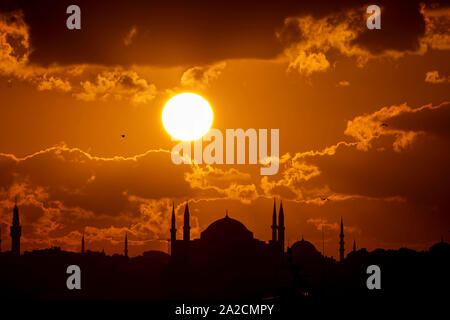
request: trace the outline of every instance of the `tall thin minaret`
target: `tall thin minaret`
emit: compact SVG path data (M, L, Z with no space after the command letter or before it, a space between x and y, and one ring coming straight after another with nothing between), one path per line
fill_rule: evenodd
M81 247L81 253L85 253L85 237L84 230L82 234Z
M278 221L278 240L280 244L282 254L283 252L284 254L285 234L284 217L284 213L282 204L282 200L280 203L280 207Z
M127 235L127 231L125 235L124 248L124 256L127 257L128 257L128 244Z
M322 253L325 258L325 248L324 233L324 226L322 223L322 239L323 251Z
M17 205L17 198L15 201L15 205L13 211L13 216L12 225L10 228L10 235L12 240L11 245L11 251L16 254L20 254L20 246L21 228L19 218L19 211Z
M174 202L173 204L171 222L171 227L170 231L171 235L170 239L171 245L171 254L175 253L174 252L174 248L176 240L176 231L177 233L176 224L176 220L174 206Z
M273 216L272 221L272 227L271 225L272 231L272 242L274 242L274 244L277 240L277 224L276 207L276 202L274 198Z
M190 239L190 222L189 224L190 217L189 213L188 202L186 202L185 210L184 215L183 235L183 240L185 241L189 241Z
M1 231L1 223L0 226L0 253L2 251L1 242L2 242Z
M344 261L344 251L345 253L344 244L344 230L343 223L343 219L341 216L340 234L340 240L339 244L340 246L339 250L340 260L341 262Z
M353 247L353 252L356 252L356 240L354 240Z

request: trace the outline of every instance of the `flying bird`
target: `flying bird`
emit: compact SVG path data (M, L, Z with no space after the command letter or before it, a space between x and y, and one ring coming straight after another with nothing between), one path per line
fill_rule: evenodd
M124 138L125 138L125 134L122 134L121 137Z
M386 127L389 125L386 123L382 123L381 125L382 127Z
M327 197L321 197L321 200L324 201L328 201L331 200Z

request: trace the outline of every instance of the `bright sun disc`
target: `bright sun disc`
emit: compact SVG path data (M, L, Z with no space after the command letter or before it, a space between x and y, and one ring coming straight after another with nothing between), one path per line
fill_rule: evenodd
M213 120L213 112L208 102L202 97L193 93L182 93L171 98L165 105L162 114L162 121L165 129L171 136L179 140L188 141L197 140L207 133L211 127Z

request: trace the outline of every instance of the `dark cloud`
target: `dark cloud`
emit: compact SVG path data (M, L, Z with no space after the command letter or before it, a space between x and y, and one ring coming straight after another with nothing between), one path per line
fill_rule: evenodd
M397 128L401 130L408 131L412 130L415 131L419 131L439 136L450 137L450 128L448 124L450 123L450 103L444 103L439 107L434 109L426 108L414 113L403 113L390 119L389 123L393 128Z
M30 28L30 39L33 50L30 56L30 62L46 65L54 63L63 64L91 63L96 64L123 64L192 65L208 63L231 58L256 58L269 59L283 52L283 47L274 32L281 27L287 17L311 15L319 18L332 14L336 16L351 9L361 13L360 25L365 26L365 13L366 2L357 0L348 1L322 1L318 2L304 1L229 1L223 2L199 1L103 1L76 1L81 8L82 22L81 30L75 31L68 30L65 23L67 18L66 9L73 2L52 0L36 1L23 1L4 1L0 6L2 11L21 9ZM383 7L381 31L364 31L353 42L375 54L388 50L413 50L417 48L419 39L424 33L425 23L419 7L419 1L379 1L379 5ZM292 24L289 32L284 32L283 43L297 40L302 35ZM123 43L132 28L136 29L131 42Z
M387 50L404 51L415 51L419 49L420 45L420 39L425 33L425 20L420 8L421 2L415 1L401 0L399 1L381 1L379 5L381 8L381 29L377 30L370 30L364 27L353 43L362 47L374 54L381 54ZM360 23L365 26L365 17L362 15Z

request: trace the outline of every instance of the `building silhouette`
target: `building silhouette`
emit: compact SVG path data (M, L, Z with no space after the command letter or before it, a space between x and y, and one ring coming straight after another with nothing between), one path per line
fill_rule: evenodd
M184 215L183 235L183 240L186 241L190 241L190 217L188 203L187 201L186 203Z
M85 253L85 237L84 230L82 234L81 245L81 253Z
M301 240L296 242L291 246L289 251L290 253L290 258L293 264L298 265L305 265L305 263L312 263L310 262L316 263L320 261L323 256L314 246L313 244L308 241L304 240L303 235Z
M124 256L127 257L128 257L128 244L127 235L127 231L125 235L124 246Z
M1 242L2 242L1 226L0 224L0 254L2 250Z
M177 231L175 223L175 213L174 204L173 202L172 213L171 221L170 238L170 244L171 244L170 248L170 252L173 252L173 247L175 243L176 239L176 233Z
M278 230L278 241L280 246L281 252L282 253L284 253L285 243L285 233L284 218L284 214L282 202L281 200L280 204L280 208L278 220L279 221Z
M19 219L19 210L17 204L17 200L16 198L15 205L13 211L13 215L12 226L10 227L11 245L11 251L15 254L19 254L20 256L20 243L21 231L21 227Z
M340 244L339 253L339 260L340 262L344 261L344 251L345 253L344 244L344 230L343 223L343 219L341 216L340 233L340 239L339 246Z
M170 237L171 259L175 264L180 263L184 265L195 265L208 258L211 262L214 257L220 260L246 261L248 257L253 256L254 261L273 258L280 261L284 259L285 235L285 219L283 206L281 202L277 220L276 204L274 200L271 230L272 228L272 239L267 243L264 241L254 238L253 233L250 231L239 221L230 217L227 210L224 218L217 220L212 223L200 234L200 238L196 239L191 239L190 234L190 222L189 203L185 204L183 219L183 237L181 240L177 239L176 218L174 204L172 208Z
M276 207L276 202L274 198L273 215L272 224L271 229L272 227L272 240L271 240L274 244L277 240L277 231L278 233L277 224Z
M341 264L317 251L312 243L302 238L284 250L285 213L281 201L278 213L275 200L272 215L267 220L267 229L271 228L272 238L267 242L256 239L253 234L244 224L230 216L227 210L224 217L213 222L203 230L198 238L190 238L190 215L188 202L184 207L182 239L176 239L176 217L174 203L172 209L170 256L162 251L149 250L139 256L128 258L128 236L126 231L124 238L123 254L107 255L103 252L85 251L85 233L81 239L81 253L65 251L57 247L28 251L16 257L15 253L20 252L21 227L19 221L19 211L16 204L13 213L13 222L10 235L15 239L14 251L0 253L0 297L67 299L155 299L159 301L166 299L177 301L185 299L251 299L272 298L290 301L296 301L305 295L318 296L340 296L344 295L371 296L377 293L366 289L365 280L367 276L364 271L369 264L402 266L385 275L383 280L391 286L383 291L397 296L399 292L408 293L432 292L447 285L441 280L448 274L448 256L450 245L442 240L425 252L417 252L410 249L388 250L379 249L369 252L363 248L357 251L355 238L353 244L353 250L344 258L344 224L341 216L339 247ZM61 286L66 280L65 273L61 271L61 266L66 266L75 263L81 263L90 287L85 289L82 296ZM411 285L410 279L421 273L426 274ZM23 287L18 286L18 278Z
M194 256L198 256L199 251L214 251L212 247L224 249L227 245L237 251L246 248L246 250L255 250L260 253L265 252L270 258L275 252L280 261L287 258L285 248L285 216L282 201L280 201L279 211L277 216L276 200L274 200L271 229L272 231L272 238L267 242L253 238L253 233L246 228L240 221L229 217L227 210L225 217L214 222L207 227L201 234L199 239L191 239L190 234L190 221L189 202L185 204L183 219L183 236L181 240L177 240L176 216L174 202L172 208L170 235L170 254L175 261L186 261ZM19 210L16 202L13 211L13 215L12 224L10 228L11 243L11 252L20 254L20 246L21 228L19 216ZM295 255L303 255L306 251L308 257L314 257L323 256L310 242L305 241L302 236L302 240L296 242L289 248L288 252ZM341 216L341 223L339 247L340 261L344 261L344 233L343 220ZM124 256L128 258L128 236L126 231L124 239ZM83 230L81 241L81 253L86 253L85 242L85 233ZM356 252L356 241L354 240L353 247L353 251ZM0 253L1 251L1 229L0 231Z

